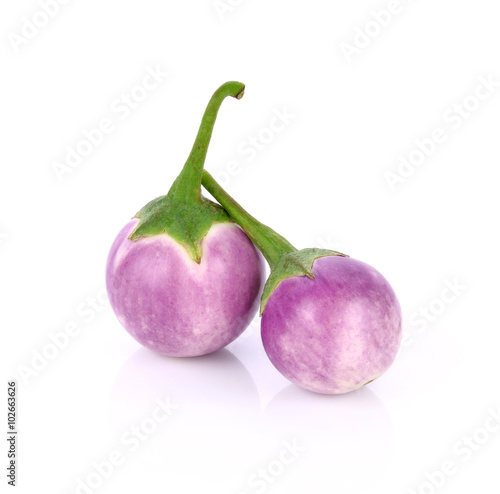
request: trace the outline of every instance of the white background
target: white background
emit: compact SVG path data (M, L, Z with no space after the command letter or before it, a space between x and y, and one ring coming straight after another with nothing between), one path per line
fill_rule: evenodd
M244 494L259 493L442 493L499 492L500 421L499 296L498 188L500 111L499 8L492 0L402 0L314 1L223 0L218 13L211 0L174 1L72 0L47 18L36 1L1 2L1 27L0 264L2 316L3 408L7 406L7 380L18 380L18 490L22 493L151 492ZM298 247L331 247L371 264L385 275L398 294L404 315L404 346L391 369L370 386L343 396L317 396L289 384L269 363L261 345L258 320L229 348L198 359L169 359L144 350L121 327L103 297L105 259L116 233L146 202L167 192L189 153L204 108L214 90L226 80L240 80L248 86L242 101L226 100L220 112L206 166L251 213L280 232ZM68 145L74 149L106 117L114 128L73 168L56 177L54 162L65 163ZM401 156L419 160L417 139L431 150L418 166L398 171ZM158 401L168 400L177 407L163 423L152 421ZM279 133L266 131L276 111L294 115ZM149 69L168 73L149 91L138 89ZM111 457L123 460L103 479L94 469ZM130 93L142 99L127 114L119 100ZM130 442L134 425L148 430L142 441ZM247 152L250 135L262 140L256 153ZM373 24L374 14L390 7L397 11ZM437 129L443 141L433 146L427 141ZM389 187L387 171L400 175L395 187ZM62 333L70 326L78 329L65 342ZM79 479L100 487L77 489ZM51 346L51 335L64 343L64 349ZM281 451L296 443L296 456ZM34 17L42 28L25 27ZM489 94L480 81L490 79Z

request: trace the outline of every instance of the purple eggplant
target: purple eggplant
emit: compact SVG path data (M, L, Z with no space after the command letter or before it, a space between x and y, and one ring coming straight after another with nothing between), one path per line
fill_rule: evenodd
M120 323L142 345L161 354L186 357L208 354L227 345L242 333L256 313L265 276L264 263L261 255L240 227L232 220L224 209L201 195L201 182L203 167L217 113L223 100L228 96L241 99L245 86L238 82L228 82L220 87L213 95L204 114L193 148L181 172L166 195L153 200L140 210L131 221L124 226L114 241L107 260L106 283L110 303Z
M402 317L399 303L393 290L385 278L371 266L338 252L322 249L308 249L298 250L278 234L252 217L224 191L208 172L203 171L202 184L244 230L263 254L272 271L265 285L261 301L261 331L264 348L272 363L287 379L306 389L323 394L340 394L354 390L375 380L389 368L398 353L402 331Z

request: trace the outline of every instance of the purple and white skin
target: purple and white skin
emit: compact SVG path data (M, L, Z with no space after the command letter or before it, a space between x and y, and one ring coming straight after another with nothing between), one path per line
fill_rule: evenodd
M106 264L106 286L111 305L120 323L139 343L152 350L169 356L184 357L199 356L213 352L229 344L243 332L257 312L265 276L263 257L244 232L220 206L201 196L201 180L204 162L218 110L222 102L228 96L242 98L244 85L237 82L229 82L220 87L214 94L207 107L195 142L189 157L180 174L167 194L150 202L120 231L111 248Z
M375 380L389 368L398 353L402 331L402 314L396 295L386 279L371 266L338 252L321 249L296 249L284 238L252 217L236 203L208 173L204 170L202 184L239 224L263 254L272 269L264 289L261 302L261 331L264 348L271 361L280 373L292 382L308 390L325 394L339 394L352 391Z

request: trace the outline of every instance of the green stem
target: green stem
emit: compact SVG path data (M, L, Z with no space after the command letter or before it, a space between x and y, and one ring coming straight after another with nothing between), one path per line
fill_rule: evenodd
M201 202L201 185L202 173L205 160L213 129L219 109L224 99L229 96L239 99L243 97L245 85L239 82L232 81L224 84L217 89L210 100L203 116L198 133L190 154L181 172L173 184L168 194L168 198L183 202L196 200L197 202Z
M267 226L261 223L253 217L240 206L215 180L206 170L203 170L202 179L202 184L222 206L236 222L245 232L262 253L269 264L272 271L284 254L298 251L286 239Z

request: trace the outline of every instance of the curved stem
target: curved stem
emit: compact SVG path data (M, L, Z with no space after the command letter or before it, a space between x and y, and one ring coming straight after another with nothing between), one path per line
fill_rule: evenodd
M202 179L202 183L206 190L216 199L235 221L245 232L262 253L273 270L283 255L289 253L297 251L286 239L267 226L261 223L242 208L215 180L206 170L203 170Z
M229 96L241 99L244 93L245 84L238 82L232 81L224 84L217 89L211 98L204 113L197 136L189 156L181 172L173 184L168 194L169 198L174 198L179 201L194 200L201 202L201 183L203 167L216 118L220 107L224 99Z

